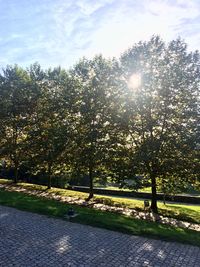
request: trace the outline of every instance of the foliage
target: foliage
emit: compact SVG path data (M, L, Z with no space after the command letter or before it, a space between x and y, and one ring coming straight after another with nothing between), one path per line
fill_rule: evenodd
M140 174L148 175L151 181L152 189L152 201L151 208L157 212L156 198L157 178L161 179L167 183L166 188L174 180L174 185L190 179L194 179L196 175L194 171L198 164L196 151L197 145L196 141L197 113L198 100L197 95L199 91L200 74L199 65L199 52L187 53L187 47L185 43L179 39L172 41L167 45L157 36L153 36L149 42L141 42L134 46L123 54L121 58L122 74L125 81L129 81L126 86L127 90L125 91L126 99L126 108L123 115L122 129L125 129L129 145L133 152L132 158L135 163L136 168ZM141 83L136 86L133 82L133 75L139 75L141 78Z
M32 179L44 179L50 188L53 180L58 180L61 176L62 183L83 182L88 183L83 178L88 178L90 189L89 198L93 197L93 185L95 180L101 184L111 181L117 182L121 187L127 186L130 180L134 189L151 184L152 194L151 208L157 212L157 187L167 194L176 193L191 184L194 188L199 186L200 182L199 146L200 142L199 113L200 57L198 51L192 52L187 52L187 45L180 39L174 40L166 44L157 36L153 36L149 41L136 44L131 48L123 53L120 59L106 59L100 55L90 59L83 58L74 67L67 71L59 67L47 70L43 70L37 62L25 70L17 66L7 66L0 75L0 121L1 125L0 134L0 157L15 174L14 181L18 180L20 173Z
M105 163L108 157L108 151L111 144L110 139L110 133L112 130L112 122L111 122L113 111L114 99L116 92L116 81L113 79L115 74L113 70L113 66L114 62L105 59L101 56L97 56L92 60L84 59L77 64L71 74L79 79L82 86L79 95L79 111L77 121L78 121L76 131L76 144L77 146L75 150L76 155L75 159L78 172L88 173L90 185L90 194L89 198L93 197L93 181L94 177L99 171L103 174Z
M0 119L2 127L1 132L1 156L8 159L14 167L15 171L15 182L17 182L18 176L18 171L22 162L26 158L27 154L27 136L31 126L32 122L32 114L35 110L37 99L38 94L37 89L31 81L30 77L26 71L16 65L17 66L12 67L8 66L7 68L3 70L3 73L0 77L1 82L0 91L0 97L1 113Z
M71 89L72 84L67 73L59 68L52 71L50 70L45 74L44 79L40 80L38 86L40 89L41 95L38 101L35 116L35 120L34 124L30 130L28 135L30 147L32 154L32 160L35 164L33 166L36 172L43 172L47 174L48 178L48 187L51 188L51 179L53 174L61 174L67 164L66 161L68 158L68 148L70 145L73 124L70 115L69 107L73 98L70 99L65 97L65 92L67 89Z

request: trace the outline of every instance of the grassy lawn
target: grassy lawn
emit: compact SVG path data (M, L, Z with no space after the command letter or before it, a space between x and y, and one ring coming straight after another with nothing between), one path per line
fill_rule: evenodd
M174 218L185 221L196 223L200 223L200 206L188 204L189 205L179 204L168 204L164 205L162 202L158 202L159 213L164 216ZM95 195L95 200L99 202L103 202L104 204L111 205L116 205L116 206L132 208L138 210L143 210L144 207L143 200L123 198L118 197L106 196ZM53 188L49 190L46 189L46 186L38 185L23 183L18 183L18 185L30 190L34 190L47 191L47 192L56 194L62 196L73 197L82 199L86 199L88 195L88 193L86 193L70 190L63 189ZM5 179L0 179L0 184L10 183L11 182Z
M151 187L144 187L144 188L137 190L140 192L151 193Z
M161 201L159 203L158 201L159 214L163 215L164 216L174 218L185 221L196 223L200 223L200 206L196 205L188 204L168 204L164 205ZM144 204L143 205L143 200L134 199L130 199L114 197L104 197L102 198L107 198L114 202L116 204L123 205L121 206L132 208L138 210L143 210Z
M104 189L109 190L124 191L129 192L133 191L133 190L126 188L121 188L114 186L106 186L104 187L100 186L96 186L96 188Z
M129 192L135 191L134 190L126 188L120 188L116 186L94 186L94 188L98 188L108 190L122 191ZM183 192L179 192L180 195L187 195L191 196L200 197L200 190L190 189L191 190L187 190ZM151 187L146 187L139 189L138 192L147 193L151 193ZM157 190L158 193L162 193L162 191L158 189Z
M189 230L151 222L136 219L121 215L108 212L98 211L93 209L82 207L76 206L74 205L75 210L77 211L79 215L71 220L74 222L104 228L129 234L139 235L149 237L171 241L175 241L200 246L200 235L193 231ZM48 200L40 197L32 196L23 193L17 192L12 192L4 191L2 188L0 191L0 205L4 205L24 210L56 217L63 219L69 206L72 206L53 200Z

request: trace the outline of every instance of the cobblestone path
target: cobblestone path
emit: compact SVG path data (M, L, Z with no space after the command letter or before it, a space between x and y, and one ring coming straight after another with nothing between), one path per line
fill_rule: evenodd
M200 267L200 248L197 247L133 236L77 224L51 218L41 215L21 211L8 207L0 206L0 267L7 267L13 266L18 267L46 267L50 266L55 267L66 266L90 267L111 266L115 267L132 266L140 267L144 266L153 267Z

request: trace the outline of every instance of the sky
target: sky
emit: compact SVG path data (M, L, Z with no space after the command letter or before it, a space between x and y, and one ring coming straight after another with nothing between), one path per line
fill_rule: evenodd
M73 66L78 60L84 56L90 58L97 54L102 54L106 57L119 57L121 53L141 40L148 40L154 34L159 35L167 42L180 36L188 45L188 50L193 50L200 49L200 0L0 0L0 67L15 64L26 67L35 62L39 62L43 68L59 66L66 68Z

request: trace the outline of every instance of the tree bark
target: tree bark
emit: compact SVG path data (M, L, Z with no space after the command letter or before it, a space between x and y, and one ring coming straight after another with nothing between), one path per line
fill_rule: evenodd
M151 209L154 213L158 213L157 202L157 196L156 181L156 177L154 173L152 173L150 177L151 179L151 184L152 194L151 205Z
M51 178L52 180L51 170L52 164L50 163L48 163L48 185L47 185L49 190L50 188L51 190Z
M94 194L93 189L93 168L91 167L89 167L89 195L87 199L87 200L91 200L89 199L93 198Z
M14 183L17 183L18 181L18 166L15 166L14 175Z

